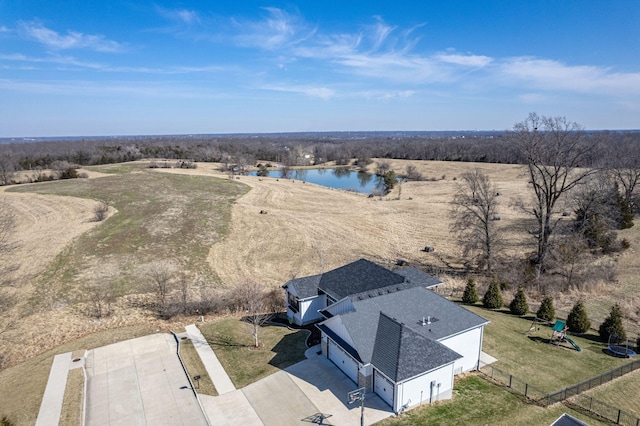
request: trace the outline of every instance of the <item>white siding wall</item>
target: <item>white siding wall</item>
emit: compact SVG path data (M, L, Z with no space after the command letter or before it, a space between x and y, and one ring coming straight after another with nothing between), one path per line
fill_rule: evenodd
M355 345L352 339L347 330L344 326L341 320L341 317L337 316L326 320L322 323L328 327L348 344L355 349Z
M454 370L455 374L476 369L479 359L482 342L483 327L479 327L461 334L445 339L439 341L439 342L463 356L463 358L456 361L455 363Z
M299 301L299 316L301 323L306 324L322 318L324 317L317 311L326 308L326 295L321 295L316 297L303 300Z
M423 404L428 403L432 400L434 402L438 400L450 399L452 395L453 383L453 364L450 364L425 374L396 385L393 408L394 412L400 411L403 406L412 407L418 405L422 402ZM435 385L433 388L433 398L431 399L431 382L435 380Z
M355 310L353 304L349 298L345 298L337 302L328 309L329 312L334 315L341 315Z

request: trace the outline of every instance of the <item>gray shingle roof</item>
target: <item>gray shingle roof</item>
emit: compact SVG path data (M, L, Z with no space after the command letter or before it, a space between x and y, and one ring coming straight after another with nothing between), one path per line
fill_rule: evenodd
M319 295L318 294L318 287L322 274L293 279L284 284L283 288L291 287L295 289L295 292L298 298L302 299Z
M361 259L323 274L319 284L320 289L336 300L340 300L348 296L373 290L400 284L406 280L403 277L383 267L365 259Z
M417 333L411 329L380 312L373 351L372 362L375 367L395 382L400 382L436 368L449 364L462 357L461 355L441 344Z
M359 260L322 274L293 279L286 283L283 288L293 288L300 299L316 296L319 290L323 291L336 300L340 300L348 296L353 301L370 298L419 286L430 287L443 283L440 280L413 267L407 267L392 271L365 259Z
M430 340L437 341L487 323L487 320L450 301L430 290L420 287L410 289L381 296L353 302L355 311L341 315L342 322L352 339L361 359L366 362L371 362L375 345L379 316L381 312L400 323L417 334ZM431 319L431 324L421 326L423 317Z

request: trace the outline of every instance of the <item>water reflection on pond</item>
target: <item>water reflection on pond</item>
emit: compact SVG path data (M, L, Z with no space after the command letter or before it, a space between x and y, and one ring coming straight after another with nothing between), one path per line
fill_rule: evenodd
M364 172L360 172L352 171L346 168L335 168L329 169L323 168L321 169L290 169L272 170L268 172L267 176L274 178L288 178L296 180L309 182L331 188L355 191L368 194L383 189L382 180L377 176ZM256 176L258 172L250 172L249 175Z

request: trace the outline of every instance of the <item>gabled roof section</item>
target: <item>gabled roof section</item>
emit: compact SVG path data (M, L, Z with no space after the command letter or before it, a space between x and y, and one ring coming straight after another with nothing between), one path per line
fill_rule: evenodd
M428 288L443 284L441 280L418 269L414 267L409 266L395 270L394 272L404 277L408 281L419 285Z
M380 313L371 363L396 383L454 362L463 356L439 343L417 333L383 313Z
M337 300L350 296L368 292L400 284L404 282L405 278L383 267L365 259L361 259L323 274L320 280L319 288L330 296Z
M316 296L318 295L318 286L323 275L321 274L311 276L293 279L289 281L281 287L286 288L293 288L297 297L300 299Z

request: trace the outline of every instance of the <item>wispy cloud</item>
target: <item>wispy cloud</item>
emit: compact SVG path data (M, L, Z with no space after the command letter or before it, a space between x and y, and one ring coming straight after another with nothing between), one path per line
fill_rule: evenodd
M21 22L19 25L19 31L25 38L33 40L45 45L50 48L56 50L79 49L88 49L103 52L119 52L125 49L124 45L115 41L107 39L102 35L96 35L86 34L75 31L69 31L65 34L61 34L53 30L46 27L41 23L37 21Z
M4 90L38 94L49 94L72 97L78 94L94 96L104 96L125 95L145 97L173 99L199 99L222 98L226 95L213 89L205 90L199 87L167 81L148 82L130 81L106 81L100 82L79 80L75 81L62 80L31 81L12 79L0 79L0 90Z
M263 8L266 14L263 19L253 21L235 18L231 20L235 35L234 38L237 44L246 47L257 47L262 49L271 50L280 49L290 47L311 38L315 32L315 28L309 26L299 14L294 14L278 8L271 7Z
M202 22L200 15L197 11L184 9L169 9L158 6L156 6L156 9L159 14L165 18L176 22L188 25L199 24Z
M261 89L265 90L274 91L294 93L303 94L310 97L314 97L326 100L330 99L336 96L336 92L332 89L326 87L308 86L302 86L273 85L261 86Z
M0 25L0 33L7 33L12 31L7 27L3 25Z
M238 71L239 67L225 67L217 65L189 66L174 66L158 68L126 66L115 66L108 64L96 62L82 61L72 56L66 55L53 54L42 57L33 57L17 53L12 54L0 54L0 60L8 61L32 63L47 63L60 65L62 69L77 68L88 69L96 71L107 72L124 73L156 74L163 75L201 73L216 73L228 71ZM21 69L29 69L24 67Z
M499 72L503 77L520 82L524 82L540 90L559 90L583 93L594 93L616 95L640 94L640 73L629 73L613 72L610 68L584 65L568 65L552 60L524 57L506 59L499 68Z

